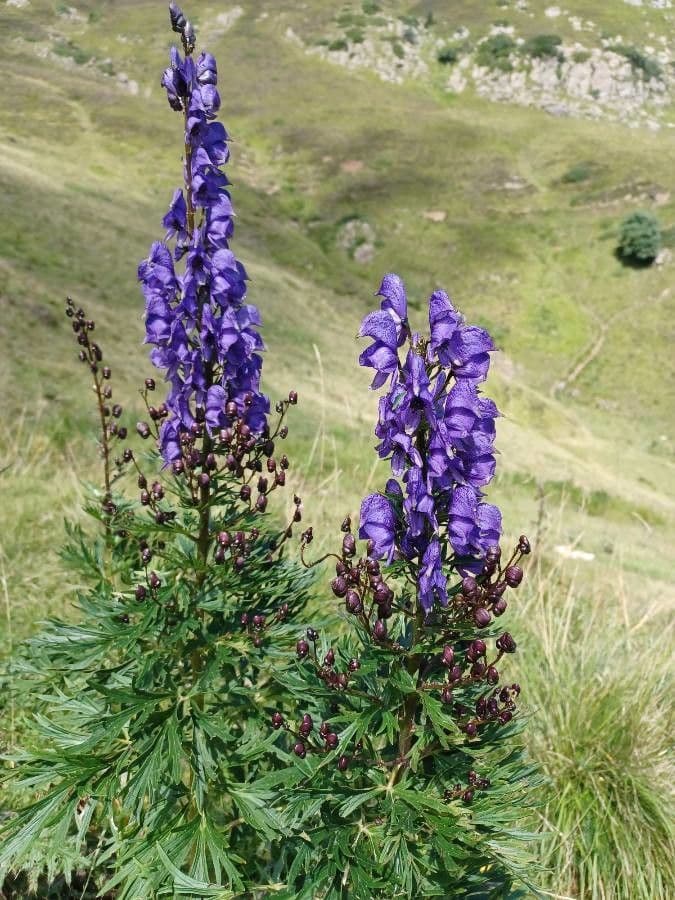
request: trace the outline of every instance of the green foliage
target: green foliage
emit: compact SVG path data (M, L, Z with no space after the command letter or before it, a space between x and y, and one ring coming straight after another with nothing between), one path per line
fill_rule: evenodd
M649 212L637 211L627 216L621 223L618 247L618 253L625 260L644 264L652 262L657 256L662 245L662 238L660 226L656 217Z
M371 15L375 14L381 10L380 4L374 0L363 0L362 5L362 9L365 15Z
M437 58L438 62L443 65L452 65L458 61L460 55L457 48L449 45L438 51Z
M502 71L511 71L513 67L510 56L517 51L517 45L511 37L505 34L498 34L487 38L478 45L476 53L476 61L478 65L492 69L498 69Z
M363 43L364 39L364 34L361 28L355 27L349 29L345 32L345 36L350 43L357 44Z
M594 163L581 162L571 166L563 175L560 180L564 184L575 184L587 181L593 177L597 168Z
M611 45L607 48L613 52L626 58L630 63L634 70L642 75L646 80L657 79L661 77L663 73L660 65L656 59L647 55L637 47L619 43Z
M59 56L72 59L78 65L86 65L92 58L91 54L79 47L74 43L69 40L58 40L53 47L53 51Z
M365 616L349 616L350 630L333 643L320 634L306 658L278 676L286 691L297 699L296 722L309 714L313 731L305 737L291 720L283 724L291 737L278 740L278 753L293 775L280 794L280 810L290 833L274 850L286 870L287 889L282 898L351 897L358 899L423 896L461 897L477 890L505 897L513 887L531 884L535 846L523 822L540 781L521 746L519 721L487 720L472 737L462 724L481 699L493 695L487 685L469 674L464 654L477 630L460 603L452 600L447 610L436 610L426 623L421 612L414 613L415 599L403 574L414 566L394 563L399 587L386 641L375 642ZM455 661L465 673L446 697L446 671L440 659L448 642L456 647ZM302 760L286 751L301 734L308 753ZM338 738L337 747L322 746L327 726ZM493 626L480 633L487 643L502 630ZM471 798L463 793L475 783ZM318 739L315 729L323 723Z
M11 752L3 778L5 788L33 799L0 824L0 884L7 873L27 870L34 883L45 869L49 877L95 863L107 880L101 891L113 890L119 900L157 897L169 891L200 896L224 896L223 887L243 891L260 845L281 833L282 821L271 805L274 793L261 775L269 771L267 729L261 724L283 700L270 672L283 670L293 626L289 619L306 604L309 581L306 571L283 556L283 535L239 496L241 476L218 464L207 492L197 501L187 477L169 477L161 497L148 508L117 495L111 508L101 493L94 493L85 511L101 526L98 535L70 523L62 558L78 585L75 622L55 619L28 641L12 667L12 685L17 701L30 704L35 720L22 750ZM264 437L251 451L250 472L270 455L270 441ZM159 468L159 460L149 453L142 466L147 471ZM156 476L138 476L156 491ZM212 448L221 462L225 448Z
M329 51L334 52L346 51L348 48L348 44L346 40L342 38L337 38L339 39L334 40L328 44Z
M405 49L399 41L392 41L392 51L397 58L401 59L405 59Z
M523 53L533 58L541 58L560 57L560 47L562 40L558 35L552 34L538 34L528 39L521 49Z
M591 51L584 49L578 49L572 52L572 59L574 63L580 64L588 61L591 57Z

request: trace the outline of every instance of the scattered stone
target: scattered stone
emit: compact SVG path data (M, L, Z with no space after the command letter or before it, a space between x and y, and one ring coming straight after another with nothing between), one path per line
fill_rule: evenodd
M338 233L336 242L338 247L348 253L357 263L364 264L371 262L375 254L375 230L369 223L360 219L351 219L342 226Z
M424 218L432 222L437 223L441 223L445 221L447 217L447 212L443 210L428 210L423 213Z
M556 6L552 6L545 9L545 15L549 18L556 18L560 16L562 12L560 8Z
M554 547L554 551L565 558L573 560L577 560L589 562L595 559L595 553L575 549L568 545L558 545Z
M6 0L6 5L12 7L19 8L19 9L27 7L29 4L29 0Z
M657 255L653 263L657 266L664 266L670 264L672 260L672 253L670 249L666 248L662 248Z

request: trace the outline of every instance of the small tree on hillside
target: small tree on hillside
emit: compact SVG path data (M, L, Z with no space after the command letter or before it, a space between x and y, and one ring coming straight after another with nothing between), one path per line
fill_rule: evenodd
M657 256L662 246L662 235L659 223L654 214L638 211L631 214L624 219L621 225L618 249L619 256L624 260L650 264Z

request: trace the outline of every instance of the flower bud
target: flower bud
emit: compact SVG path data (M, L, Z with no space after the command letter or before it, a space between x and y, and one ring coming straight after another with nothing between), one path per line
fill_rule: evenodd
M259 494L256 500L255 507L260 512L264 512L268 504L268 497L264 494Z
M346 516L343 521L341 525L341 531L345 533L351 532L351 518L348 516Z
M319 634L313 627L308 627L306 634L308 640L314 643L318 640Z
M344 772L349 768L350 760L346 755L342 755L339 759L337 764L339 772Z
M450 645L445 645L443 650L442 657L442 664L448 668L450 668L453 666L454 658L454 650Z
M155 384L155 380L152 378L146 378L145 381L145 386L148 391L154 391L156 386Z
M345 604L347 612L356 615L360 614L362 612L363 608L361 600L357 592L353 590L349 590L346 595L346 599Z
M306 755L306 749L305 745L302 741L298 741L294 746L293 751L298 758L304 759Z
M462 581L462 591L465 596L470 597L476 594L477 587L476 579L471 576L465 576Z
M473 801L474 795L474 790L470 789L465 790L462 795L462 799L465 803L469 804Z
M487 609L480 607L474 611L474 620L477 627L481 628L485 628L490 624L491 620L491 616Z
M138 422L136 426L136 430L139 435L142 439L147 439L150 435L150 429L146 422Z
M347 592L348 588L346 579L342 576L338 576L332 580L331 585L332 590L335 596L340 598L345 596Z
M156 589L161 586L161 581L159 577L156 572L152 571L149 577L149 584L152 589Z
M297 642L296 647L296 652L299 659L303 659L307 657L309 653L309 645L307 641L302 639Z
M499 678L499 674L497 669L493 666L489 666L486 673L486 678L489 684L493 685L498 683Z
M282 727L284 723L284 719L281 713L277 711L272 716L272 727L276 730Z
M138 602L141 602L145 600L147 596L147 588L143 585L138 585L135 590L135 597Z
M353 673L359 669L361 665L359 660L355 658L349 659L348 667L349 671Z
M211 480L209 474L206 472L201 472L198 477L198 482L200 487L205 488L209 486Z
M504 710L500 712L498 717L501 724L507 724L513 718L512 713L508 710Z
M182 459L177 459L173 461L172 466L173 473L177 476L183 474L184 470L184 463Z
M325 736L325 742L328 749L333 750L338 746L339 742L339 738L337 734L333 732L330 733Z
M525 535L520 535L518 545L518 549L521 554L526 555L531 552L531 547L530 543L528 539Z
M289 392L288 401L290 405L296 405L298 400L298 396L297 391L293 390Z
M507 567L504 575L506 583L512 588L517 588L522 581L523 575L522 567L515 565Z
M493 607L493 611L494 615L498 617L502 615L506 610L508 605L507 601L503 598L499 598L495 603Z
M468 722L463 728L466 735L471 738L476 736L477 732L477 726L472 722Z
M335 655L333 649L329 649L324 658L323 663L324 667L333 667L335 660Z
M440 695L442 703L448 705L452 703L453 697L452 689L449 685L445 685L442 689Z
M356 548L356 543L354 537L350 532L344 536L342 545L343 553L349 557L354 556Z
M283 487L286 482L286 476L284 470L278 470L275 475L275 483L279 486Z
M375 623L373 630L373 636L376 641L381 642L385 641L387 637L387 626L385 621L378 619Z
M508 632L504 632L496 642L497 649L507 653L514 653L517 647L516 643L512 636Z

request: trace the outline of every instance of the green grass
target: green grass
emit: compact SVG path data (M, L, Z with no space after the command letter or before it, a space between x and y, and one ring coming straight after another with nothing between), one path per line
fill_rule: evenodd
M384 272L396 269L407 281L415 323L422 326L424 298L443 285L471 321L480 321L496 334L500 349L487 390L499 401L499 472L489 496L503 507L508 541L524 530L534 539L555 527L558 541L596 554L572 597L579 618L574 635L552 662L544 652L567 601L563 588L533 594L520 628L532 628L521 655L532 685L531 746L558 784L577 784L567 763L556 770L553 734L590 760L592 749L570 712L588 687L591 719L612 737L611 751L628 782L612 800L622 816L635 809L635 856L652 876L664 841L660 829L646 827L648 790L637 776L660 741L665 697L660 679L670 668L660 655L648 670L649 642L664 643L663 624L675 596L672 574L675 519L675 389L672 268L626 269L613 255L620 219L648 201L626 198L670 185L675 136L669 128L654 134L601 122L551 118L536 110L492 104L468 94L452 97L428 84L395 85L321 61L284 37L287 27L309 39L335 34L335 6L314 0L304 6L283 0L259 3L267 20L248 10L232 29L219 37L210 8L200 6L195 17L211 50L228 63L222 77L224 119L234 138L230 171L238 216L235 248L252 276L250 298L262 309L268 351L264 381L273 398L297 387L301 402L291 419L289 484L305 498L305 522L315 525L317 552L335 545L343 515L357 512L361 496L383 484L387 469L373 458L376 399L356 361L360 347L354 336ZM164 9L151 2L77 3L83 22L58 16L48 0L36 0L22 10L0 6L6 45L0 67L11 104L0 110L0 187L8 214L0 218L0 380L6 424L0 433L0 602L0 652L3 656L48 613L69 610L70 586L61 582L56 559L64 516L77 515L82 481L97 477L87 392L61 308L67 292L91 311L114 369L114 391L132 428L139 410L138 387L150 369L142 339L141 304L135 265L161 233L159 222L180 174L180 120L168 108L157 84L169 42ZM624 884L628 847L606 829L588 785L603 785L604 770L593 768L587 782L548 807L562 836L551 857L560 866L559 893L585 887L587 897L643 897L606 886ZM448 40L459 25L470 27L473 41L487 32L497 6L459 0L456 4L387 4L386 15L434 16L434 28ZM658 10L578 1L564 7L641 46L651 28L663 32L665 18ZM376 234L375 259L363 266L336 244L341 225L354 218L370 223ZM77 47L139 83L134 97L92 67L60 60L57 47ZM636 698L654 719L653 743L629 740L638 727L625 672L637 674ZM580 808L587 809L605 843L588 857L584 834L575 825ZM509 10L525 39L552 27L539 10L534 18ZM342 10L341 29L362 28L370 14L358 3ZM675 242L675 204L672 199L658 209L666 244ZM601 349L562 392L558 388L595 344L605 327ZM566 706L568 719L550 722L546 684ZM626 614L633 624L646 617L630 647L623 629ZM565 16L554 27L565 40L574 36ZM428 210L447 211L442 224L424 218ZM625 711L627 741L617 724L618 709ZM527 189L506 189L516 177ZM557 689L570 683L568 700Z

